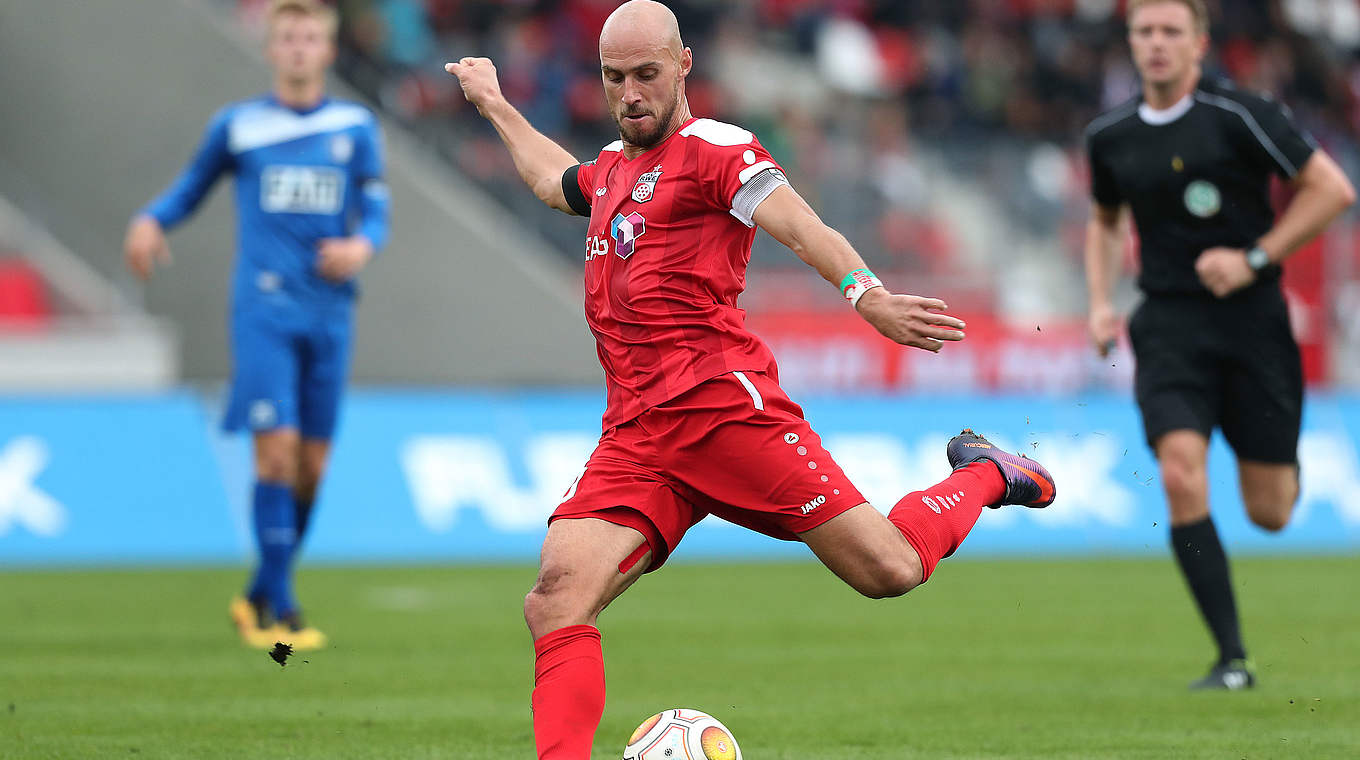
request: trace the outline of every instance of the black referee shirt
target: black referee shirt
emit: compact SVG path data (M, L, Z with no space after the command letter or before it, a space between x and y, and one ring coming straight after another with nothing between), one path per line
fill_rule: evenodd
M1293 179L1317 146L1310 136L1295 125L1288 108L1273 100L1239 90L1228 80L1202 80L1194 92L1174 107L1156 113L1138 97L1098 117L1086 129L1094 200L1107 207L1129 203L1140 240L1141 271L1138 286L1148 294L1208 293L1195 274L1194 263L1201 251L1218 246L1249 248L1273 226L1274 215L1269 202L1269 173ZM1278 281L1280 268L1272 265L1259 276L1257 286Z

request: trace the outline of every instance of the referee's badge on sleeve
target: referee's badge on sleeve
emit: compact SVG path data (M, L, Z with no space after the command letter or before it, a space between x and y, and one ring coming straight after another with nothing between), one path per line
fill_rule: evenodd
M1187 210L1196 217L1203 218L1209 218L1217 214L1221 208L1221 194L1219 190L1213 183L1203 180L1195 180L1186 187L1184 194L1184 203Z

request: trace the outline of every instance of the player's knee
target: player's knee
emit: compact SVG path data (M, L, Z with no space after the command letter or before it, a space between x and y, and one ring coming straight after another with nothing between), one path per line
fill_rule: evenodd
M298 481L298 467L295 458L282 453L266 452L258 452L255 458L256 476L258 480L288 485L296 485Z
M1247 511L1252 522L1259 527L1270 532L1279 532L1287 526L1292 514L1294 499L1287 496L1282 496L1273 499L1256 497L1247 500Z
M524 615L526 623L534 635L538 636L564 626L587 622L591 612L581 600L581 595L573 592L569 579L572 574L562 571L544 568L540 573L536 583L526 595L524 603Z
M1265 530L1272 533L1281 531L1286 527L1289 521L1289 512L1286 510L1282 512L1251 512L1250 517L1253 523Z
M1164 488L1174 503L1184 500L1198 500L1205 494L1207 487L1206 472L1202 463L1177 457L1166 457L1161 462L1161 477Z
M875 559L865 573L860 576L853 585L857 591L868 598L877 599L890 598L902 596L922 583L922 573L919 563L913 563L903 559Z

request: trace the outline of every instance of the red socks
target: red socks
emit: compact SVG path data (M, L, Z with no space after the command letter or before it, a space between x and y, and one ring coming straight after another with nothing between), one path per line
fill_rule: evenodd
M535 687L531 698L538 760L589 760L595 732L602 717L605 701L605 682L600 633L593 625L573 625L553 631L535 641ZM1001 500L1006 487L999 469L990 462L975 462L953 472L946 480L924 491L912 492L897 503L888 516L912 545L922 561L924 576L927 580L940 560L951 555L974 525L984 507Z
M943 481L923 491L912 492L900 500L889 513L888 519L896 525L916 551L923 565L923 582L929 578L939 561L954 552L974 525L984 507L999 501L1005 494L1005 482L998 467L989 461L979 461L961 467Z
M550 632L535 641L535 687L531 698L538 760L589 760L594 736L602 716L605 702L605 679L600 633L593 625L573 625Z

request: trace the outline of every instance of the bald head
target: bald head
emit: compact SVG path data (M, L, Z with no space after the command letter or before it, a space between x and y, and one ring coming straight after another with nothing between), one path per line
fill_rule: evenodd
M606 20L601 32L599 43L602 60L606 55L624 57L632 53L667 53L674 61L679 61L684 51L677 20L673 12L663 4L652 0L629 0L618 7Z
M646 150L675 132L690 115L684 89L685 80L692 67L692 54L682 43L676 17L664 4L650 0L630 0L617 8L607 19L601 33L599 44L602 81L611 115L618 124L626 156Z

